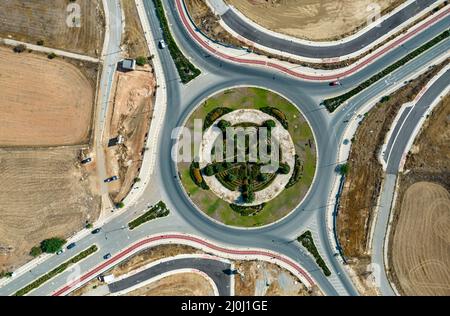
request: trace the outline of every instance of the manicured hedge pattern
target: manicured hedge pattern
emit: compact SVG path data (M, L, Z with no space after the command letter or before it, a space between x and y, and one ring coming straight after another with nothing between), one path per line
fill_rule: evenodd
M264 208L265 204L265 203L262 204L254 206L243 206L234 204L230 204L230 208L234 211L238 213L242 216L252 216L256 215Z
M320 255L315 245L312 235L310 231L307 231L301 235L297 240L312 254L316 261L316 262L323 271L326 276L330 276L331 272L328 268L325 262Z
M16 292L13 296L22 296L37 288L58 274L59 274L66 270L70 266L75 264L97 251L98 249L96 245L94 245L89 248L85 250L59 266L48 273L42 276L28 285Z
M209 190L210 189L206 182L205 182L203 177L201 173L201 171L199 167L199 163L194 161L194 162L191 163L190 168L190 175L192 180L196 185L205 190Z
M170 212L167 208L164 202L160 201L156 205L149 209L146 213L139 217L129 223L128 224L129 229L132 230L141 225L145 223L154 219L163 217L168 216Z
M346 93L336 97L324 100L323 105L331 112L335 111L338 107L346 101L370 86L402 66L408 62L426 51L437 44L445 39L450 36L450 31L447 30L425 44L415 50L396 62L370 78L362 83L360 85Z
M294 170L292 175L289 181L285 187L287 189L293 186L300 181L302 174L301 166L301 162L300 158L296 153L295 157L295 161Z
M203 129L205 130L211 126L215 121L226 114L227 114L233 111L232 109L225 107L219 107L215 108L207 114L207 115L204 122Z
M165 40L170 53L173 59L182 82L183 83L187 83L195 78L200 75L201 71L194 66L182 53L172 35L166 18L164 9L161 0L153 0L156 8L158 19L159 17L161 27L163 31Z

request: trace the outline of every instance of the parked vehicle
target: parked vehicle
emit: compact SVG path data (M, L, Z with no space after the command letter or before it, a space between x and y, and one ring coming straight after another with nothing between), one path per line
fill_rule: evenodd
M101 230L101 228L96 228L98 229L95 229L90 233L94 234L98 234Z
M69 250L75 247L76 245L76 243L70 243L67 247L68 251Z
M118 180L118 177L117 176L113 176L104 180L105 183L108 183Z
M89 163L92 162L92 158L90 157L88 158L87 158L81 161L82 162L80 163L84 165Z

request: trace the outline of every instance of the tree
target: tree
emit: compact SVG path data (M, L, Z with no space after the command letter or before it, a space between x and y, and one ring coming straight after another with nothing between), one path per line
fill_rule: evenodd
M285 174L285 175L289 173L290 172L290 168L288 164L282 163L281 162L278 170L279 175L280 174Z
M120 209L125 207L125 204L122 202L120 202L115 205L116 207L116 208Z
M140 66L144 66L147 62L147 58L143 56L140 56L136 58L136 64Z
M339 173L344 176L348 174L349 170L349 165L346 163L339 166Z
M231 127L231 123L225 120L220 120L218 124L218 127L223 131L221 132L225 132L228 127Z
M261 182L265 182L269 179L268 178L267 174L263 173L260 173L258 176L258 180Z
M55 237L53 238L47 239L41 242L40 249L41 247L42 252L47 253L55 253L61 249L62 247L66 242L67 241L61 238Z
M204 172L206 176L210 176L214 175L214 170L212 166L213 165L208 165L204 168Z
M41 253L42 255L42 251L40 247L38 246L36 246L32 248L30 252L30 254L32 257L36 257L40 255Z
M57 57L57 55L53 52L51 53L49 53L47 57L49 58L47 59L53 59Z

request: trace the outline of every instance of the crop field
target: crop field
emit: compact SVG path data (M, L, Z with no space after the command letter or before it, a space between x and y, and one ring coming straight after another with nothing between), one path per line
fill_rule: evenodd
M300 38L319 41L338 39L355 32L366 25L368 16L367 7L372 4L378 5L382 14L391 11L405 0L344 0L340 1L318 0L232 0L225 0L230 4L256 23L266 28L276 32Z
M33 44L43 41L43 45L49 47L97 57L101 54L101 50L103 45L104 21L104 14L101 0L78 0L74 1L66 0L52 0L51 4L45 0L2 0L2 10L0 10L0 18L1 24L0 33L0 37L5 38L9 38ZM79 12L72 12L68 6L75 3L79 5L80 27L74 27L74 14Z
M450 271L449 267L450 259L449 245L450 217L450 193L440 185L428 182L418 182L408 188L402 200L398 221L392 241L391 251L393 267L402 290L407 295L450 295Z
M77 162L78 148L52 148L48 149L28 149L18 150L0 149L0 173L2 177L2 185L0 189L0 215L2 219L0 223L0 271L10 271L31 258L28 254L32 248L44 239L56 236L66 237L80 230L87 221L95 220L98 216L100 208L100 198L95 196L95 187L90 178Z
M2 99L0 107L0 147L29 146L55 146L84 144L88 142L90 134L94 100L94 85L79 68L70 63L58 58L50 60L43 55L25 52L20 54L14 53L11 49L0 47L0 67L2 71L0 78L0 88Z

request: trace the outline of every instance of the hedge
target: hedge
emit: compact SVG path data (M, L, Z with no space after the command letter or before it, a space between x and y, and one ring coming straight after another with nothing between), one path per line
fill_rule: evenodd
M301 162L300 158L296 153L295 157L295 161L294 170L292 175L290 179L285 187L287 189L293 186L300 181L302 175L301 166Z
M164 37L168 48L176 67L182 82L183 83L187 83L195 78L200 75L201 71L194 66L183 54L179 48L171 33L165 14L164 8L161 0L153 0L155 5L158 18L160 22L161 28L163 31Z
M370 86L394 71L405 64L409 61L418 56L437 44L445 39L450 36L450 31L448 30L442 33L430 41L415 50L396 62L370 78L362 83L360 85L346 93L339 96L324 100L323 103L326 108L331 112L335 110L342 104L346 101Z
M211 126L214 122L222 116L229 113L233 111L232 109L225 107L217 107L208 113L205 119L203 127L203 130L205 130Z
M254 216L260 212L265 206L265 203L262 204L254 206L244 206L233 204L231 204L229 205L232 210L238 213L242 216Z
M288 130L289 124L286 116L285 113L278 109L274 107L263 107L259 109L265 113L272 116L278 120L286 130Z
M145 223L154 219L163 217L168 216L170 212L167 208L164 202L160 201L148 211L141 216L135 219L129 223L128 224L129 229L132 230L141 225Z
M199 167L199 163L194 161L194 162L191 163L190 168L190 175L193 182L198 186L205 190L209 190L209 187L204 180L203 175L202 177L201 171Z
M313 256L315 258L316 262L326 276L330 276L331 272L328 268L325 262L320 255L315 245L312 235L310 231L307 231L304 233L299 237L297 239Z
M98 249L96 245L94 245L89 248L83 251L69 260L59 266L48 273L42 276L26 286L15 293L14 296L22 296L37 288L52 278L66 270L69 267L77 263L83 259L97 251Z

